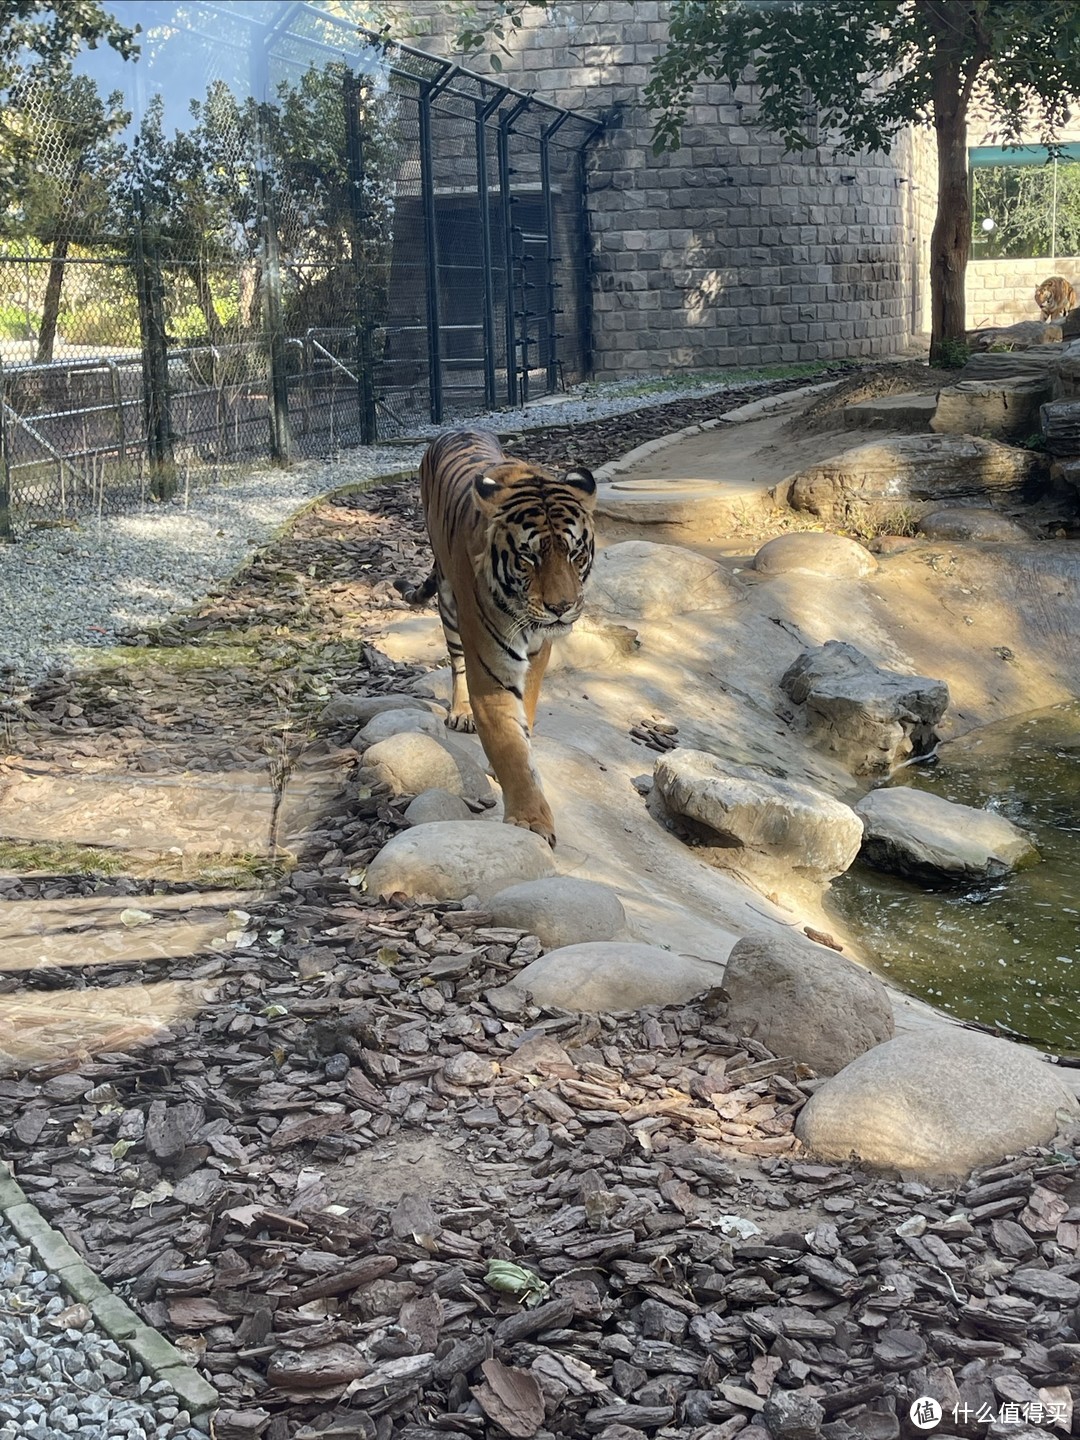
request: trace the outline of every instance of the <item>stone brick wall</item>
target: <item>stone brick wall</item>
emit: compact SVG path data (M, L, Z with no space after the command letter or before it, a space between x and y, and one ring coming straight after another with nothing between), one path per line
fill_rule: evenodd
M1034 290L1041 281L1053 275L1062 275L1069 281L1080 297L1080 257L1059 257L1055 259L1000 259L971 261L969 265L966 280L967 322L970 329L1013 324L1020 321L1037 321L1042 317L1034 299Z
M607 118L606 135L589 148L595 365L598 376L894 354L928 324L928 250L934 191L924 131L902 138L890 156L834 157L826 144L802 154L785 156L777 140L753 126L754 86L702 85L690 110L681 151L656 157L651 152L651 121L641 99L652 62L667 42L667 0L569 0L552 13L526 12L524 27L511 38L512 56L501 56L506 81L563 106ZM454 23L441 5L419 0L410 13L426 34L412 42L445 55Z

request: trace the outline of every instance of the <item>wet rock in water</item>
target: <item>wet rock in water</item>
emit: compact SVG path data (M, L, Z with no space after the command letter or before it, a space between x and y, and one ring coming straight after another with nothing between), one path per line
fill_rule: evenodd
M587 601L591 609L638 619L662 618L691 611L725 608L740 598L744 587L728 570L694 551L682 547L643 541L629 541L610 546L598 555L586 589Z
M855 520L884 519L901 508L922 512L939 502L970 497L977 502L993 495L1002 499L1020 499L1028 485L1046 472L1045 457L1004 444L967 435L900 435L852 449L813 466L784 482L788 501L794 509L817 515L828 523L850 524Z
M710 862L771 879L779 870L803 872L818 878L830 878L847 870L858 852L863 826L853 809L808 785L769 777L756 768L729 764L705 752L678 749L658 759L654 768L655 789L668 811L699 828L694 832L704 845L711 845Z
M556 876L509 887L492 897L487 907L496 926L518 929L537 936L545 948L553 949L587 942L610 940L624 930L626 923L625 912L617 896L608 886L571 877Z
M1032 537L1022 525L995 511L974 507L955 507L935 511L919 520L917 527L920 534L931 540L946 540L1009 543L1028 543Z
M928 792L901 786L874 790L854 806L865 825L861 858L876 869L931 883L966 883L998 878L1026 862L1038 860L1038 853L1027 834L1002 816L986 810L955 803Z
M484 901L509 885L554 874L555 870L551 849L539 835L515 826L469 820L420 825L394 835L367 867L367 889L370 894L390 895L398 891L410 896L422 894L441 899L459 899L472 894Z
M677 1004L704 993L721 982L722 966L680 955L649 945L620 941L580 943L552 951L525 967L499 993L506 996L521 996L527 990L539 1005L574 1011L597 1012L636 1010L644 1006Z
M866 1052L816 1090L796 1122L796 1134L811 1151L827 1160L857 1160L873 1166L916 1171L929 1175L959 1175L1030 1146L1048 1142L1056 1132L1060 1118L1073 1121L1079 1112L1076 1098L1050 1067L1023 1047L1001 1039L958 1028L935 1030L899 1036Z
M470 755L442 740L417 732L402 732L379 741L365 751L358 775L362 783L387 785L393 795L416 795L433 788L477 799L490 798L493 792L485 773Z
M726 1025L736 1033L756 1039L774 1053L809 1065L821 1075L833 1075L868 1049L889 1039L893 1033L893 1011L886 989L875 976L830 949L788 936L759 934L743 938L732 949L725 967L723 985L730 998Z
M404 817L411 826L432 823L444 823L450 821L465 821L472 818L472 812L460 795L452 794L445 790L434 788L421 792L409 803L404 812Z
M793 571L802 571L833 578L860 578L875 572L878 567L876 560L864 546L849 538L824 532L801 532L775 537L760 548L754 558L754 569L764 574L781 574Z
M802 706L809 735L816 744L836 754L857 776L887 773L913 753L922 754L932 749L937 737L935 728L950 701L945 681L880 668L854 646L836 640L803 652L781 677L780 686L793 702Z
M349 725L362 726L378 714L395 709L409 709L432 713L434 708L429 702L409 693L377 695L355 695L337 694L331 697L318 716L318 724L324 728Z
M360 749L401 733L422 733L441 740L446 734L444 719L434 713L413 707L400 707L384 710L374 716L364 725L353 740L354 747Z

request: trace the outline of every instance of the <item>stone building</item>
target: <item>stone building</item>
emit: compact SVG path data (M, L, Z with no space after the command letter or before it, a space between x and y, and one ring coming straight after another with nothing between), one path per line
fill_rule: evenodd
M500 59L507 82L565 107L604 117L605 133L589 146L589 225L592 238L594 361L599 378L644 371L783 363L845 357L885 357L903 350L929 321L928 252L935 196L932 145L924 130L901 137L889 156L836 157L826 141L799 155L785 155L779 141L753 126L754 86L702 85L689 113L679 152L652 154L652 125L642 97L652 63L667 42L666 0L572 0L551 11L528 11ZM445 55L456 21L442 4L423 0L412 8L417 45Z

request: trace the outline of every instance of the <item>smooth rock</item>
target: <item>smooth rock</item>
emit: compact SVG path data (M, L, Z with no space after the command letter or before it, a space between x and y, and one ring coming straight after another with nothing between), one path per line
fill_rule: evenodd
M866 522L869 518L883 523L898 512L918 515L948 499L971 499L978 503L991 497L1019 499L1033 480L1046 473L1045 458L1026 450L970 436L930 435L898 436L848 450L792 476L782 487L791 506L843 526Z
M931 1175L959 1175L1052 1138L1061 1120L1074 1122L1080 1109L1074 1095L1049 1067L1021 1045L957 1027L901 1035L865 1053L817 1089L796 1121L796 1134L812 1152L827 1160L855 1160L878 1167L919 1171Z
M846 537L824 532L798 532L775 537L760 548L754 558L754 569L764 574L780 574L798 570L834 578L859 578L874 573L878 567L877 562L865 547Z
M954 803L932 793L903 786L875 789L858 802L854 808L865 824L861 858L875 868L919 881L965 883L997 878L1012 871L1020 864L1038 859L1037 851L1028 835L1004 817L987 810Z
M388 710L411 709L431 713L434 707L427 701L407 692L373 696L338 694L331 697L318 716L318 723L323 726L354 725L364 725L374 716Z
M894 1031L892 1006L884 985L874 975L828 948L792 936L759 934L740 939L730 952L722 982L731 999L726 1024L737 1034L753 1037L778 1056L790 1057L811 1067L820 1075L833 1075L865 1051L889 1039Z
M439 740L446 736L446 728L444 720L429 710L412 707L402 707L383 710L371 718L362 728L352 742L354 748L361 749L401 733L422 733Z
M362 783L385 783L394 795L416 795L433 788L481 799L490 797L493 792L486 775L477 762L462 751L452 748L448 742L417 732L401 732L373 744L364 752L362 765L358 773Z
M644 541L630 541L614 545L598 553L586 590L589 608L621 616L640 619L661 618L690 611L724 608L735 602L743 592L743 585L725 568L689 549Z
M492 897L487 907L496 926L520 929L537 936L545 948L553 949L588 942L610 940L625 929L626 919L622 904L615 893L606 885L571 877L556 876L509 887Z
M927 753L937 740L935 728L948 705L949 695L945 682L927 677L901 673L877 667L865 654L845 642L829 641L823 646L804 651L782 676L779 684L792 701L803 706L807 728L814 742L834 753L857 775L887 773L909 755Z
M769 877L779 869L807 872L820 879L843 873L853 861L861 844L862 824L853 809L811 786L768 776L756 768L729 764L706 752L678 749L661 757L654 766L655 788L669 811L704 828L703 841L713 845L709 858L716 864Z
M433 823L444 823L452 821L465 821L472 818L472 813L465 802L460 796L441 789L434 788L422 792L413 799L404 811L404 817L411 826Z
M917 523L919 533L932 540L945 540L1011 543L1028 543L1032 537L1022 525L995 511L974 507L957 507L938 510L921 518Z
M516 826L471 820L420 825L394 835L367 867L367 892L384 895L400 891L407 895L426 894L441 899L459 899L472 894L485 901L507 886L551 875L555 869L550 847L539 835Z
M721 983L721 965L679 955L653 946L623 941L581 943L554 950L530 963L500 992L508 997L528 991L538 1005L588 1013L635 1010L645 1006L663 1006L687 1001Z
M1058 343L1063 337L1061 320L1055 322L1037 321L1021 321L1010 325L985 328L974 333L973 349L986 351L993 347L999 354L1003 347L1023 351Z

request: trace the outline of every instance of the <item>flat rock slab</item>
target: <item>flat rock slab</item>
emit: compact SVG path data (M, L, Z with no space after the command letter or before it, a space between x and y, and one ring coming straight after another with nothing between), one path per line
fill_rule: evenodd
M1061 344L1038 344L1018 353L986 352L972 354L959 373L959 381L978 380L997 380L1021 377L1039 377L1055 373L1063 352Z
M936 409L936 398L933 394L903 393L870 398L844 406L841 413L844 427L848 429L864 429L916 433L928 431Z
M785 486L788 502L795 509L817 515L827 523L845 525L863 522L869 517L884 520L897 511L921 511L944 500L959 499L1019 498L1029 484L1044 473L1044 460L1033 453L970 436L940 435L913 435L886 439L850 450L792 476Z
M713 526L728 526L748 510L761 506L761 486L754 484L723 484L715 480L687 478L674 480L629 478L615 480L598 485L596 513L608 519L639 525L690 526L696 531Z
M556 876L509 887L497 893L487 904L495 926L520 929L537 936L545 948L553 949L593 941L609 941L623 931L626 925L626 915L618 896L606 885L573 877Z
M833 578L858 579L874 573L879 568L875 557L863 546L849 538L825 532L809 531L778 536L764 544L755 555L753 564L756 571L766 575L802 571Z
M957 1028L899 1036L866 1052L825 1083L813 1095L796 1122L796 1134L812 1152L826 1160L856 1160L872 1166L954 1176L1051 1139L1061 1123L1075 1123L1079 1108L1075 1097L1049 1066L1024 1047L989 1036Z
M611 941L577 944L554 950L525 967L500 993L510 998L529 992L537 1005L590 1013L629 1011L652 1005L667 1005L687 1001L721 983L722 967L704 960L681 956L657 947L623 941Z
M882 669L863 653L845 642L830 641L823 646L804 651L781 677L780 686L793 702L804 707L805 723L814 743L834 753L857 775L887 773L908 755L929 752L936 739L936 728L950 700L944 681Z
M508 886L549 876L556 872L551 849L539 835L520 827L492 822L453 821L420 825L394 835L367 867L367 892L386 896L399 891L409 896L424 894L440 899L458 899L475 894L485 901Z
M614 545L600 552L596 559L586 590L587 601L591 609L634 619L662 618L691 611L727 608L741 597L744 587L731 573L706 557L686 548L643 541L630 541Z
M807 785L771 777L756 768L730 764L706 752L678 749L658 759L654 768L654 786L668 811L703 828L700 838L711 846L711 862L769 879L779 870L804 872L823 879L843 873L854 860L861 842L862 824L850 807Z
M873 790L854 807L865 824L861 858L875 868L929 883L968 883L1001 877L1022 864L1038 860L1038 854L1029 836L1008 820L993 812L951 802L935 794L902 786Z
M833 1075L868 1049L891 1038L894 1029L892 1005L883 984L872 974L830 949L793 936L761 934L738 940L727 959L723 984L730 998L726 1024L737 1034L751 1036L779 1056L787 1056L812 1067L819 1075Z
M1053 385L1052 377L1048 374L1037 376L1009 376L994 380L963 380L940 391L930 428L935 433L989 436L999 439L1016 439L1037 433L1039 428L1039 407L1051 398Z
M1031 536L1024 526L993 510L976 507L957 507L938 510L922 517L917 524L918 533L931 540L969 541L999 543L1030 543Z

